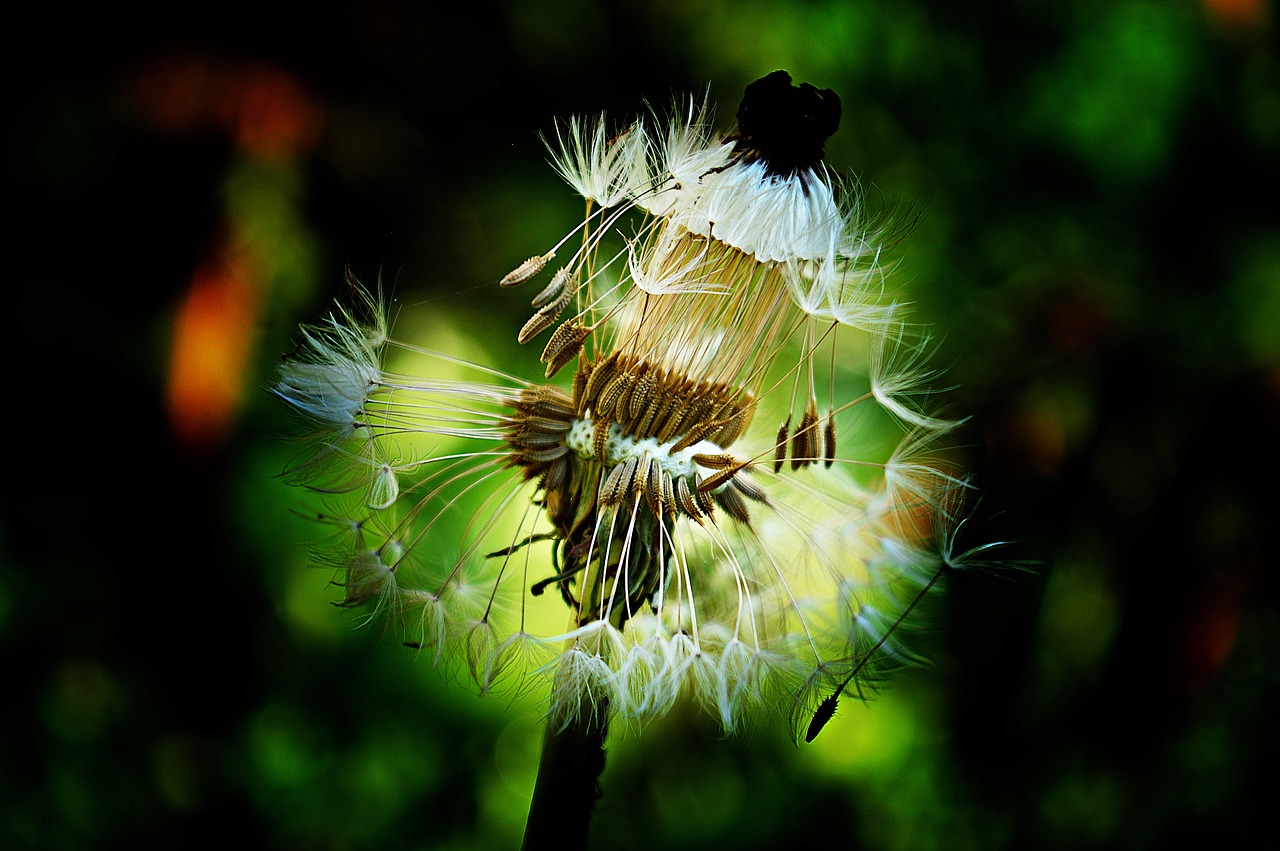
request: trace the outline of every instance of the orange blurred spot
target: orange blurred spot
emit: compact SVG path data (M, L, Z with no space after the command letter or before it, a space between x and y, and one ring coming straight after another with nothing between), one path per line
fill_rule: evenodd
M171 424L176 437L187 446L209 448L223 441L243 395L244 378L260 301L260 277L246 257L222 250L212 259L195 270L186 298L176 316L167 382L167 401Z
M293 76L272 68L260 68L245 77L239 101L233 137L242 149L257 156L275 159L290 159L314 146L320 125L320 111Z
M1211 20L1223 28L1239 31L1256 31L1262 29L1268 23L1270 4L1264 0L1203 0L1204 6Z
M262 62L219 58L196 54L160 56L144 65L132 79L131 94L138 112L156 131L178 133L213 131L227 135L245 153L255 157L291 159L314 148L324 116L320 105L296 76L276 66Z
M1235 588L1206 589L1205 599L1190 615L1183 627L1182 640L1182 651L1188 686L1193 691L1202 687L1214 677L1225 663L1236 643L1241 624L1240 591Z

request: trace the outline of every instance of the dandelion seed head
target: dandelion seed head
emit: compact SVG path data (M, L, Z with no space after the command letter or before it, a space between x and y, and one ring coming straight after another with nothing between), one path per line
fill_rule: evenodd
M760 710L793 715L798 735L809 723L800 710L833 712L838 694L868 688L895 662L907 661L916 611L944 564L976 561L981 549L954 554L956 491L964 482L933 456L936 441L953 426L927 410L930 379L914 349L897 349L898 305L882 303L884 263L858 203L822 161L824 143L840 122L839 98L778 71L747 88L732 132L716 134L709 98L687 100L667 120L633 122L612 133L605 119L573 118L556 128L551 164L589 202L582 228L518 266L499 283L511 287L535 277L554 256L565 262L530 303L535 313L514 335L520 343L550 331L529 379L391 338L374 298L357 296L370 318L338 308L283 365L274 391L321 430L316 459L302 459L291 480L323 491L359 520L336 532L347 539L343 606L368 604L387 611L434 663L473 681L480 692L547 687L553 725L608 716L643 726L688 699L733 731ZM846 412L865 401L887 407L908 429L889 458L861 458L845 448L875 442L846 439L862 420ZM848 352L874 352L870 393L840 399L837 378ZM394 375L385 366L385 348L413 352L416 364L440 364L435 376ZM368 547L375 526L383 543Z

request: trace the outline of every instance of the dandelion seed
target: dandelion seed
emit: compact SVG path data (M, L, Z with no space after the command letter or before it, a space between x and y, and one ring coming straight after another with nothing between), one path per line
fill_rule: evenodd
M499 281L500 286L509 287L521 284L535 276L556 256L554 249L546 254L529 257Z

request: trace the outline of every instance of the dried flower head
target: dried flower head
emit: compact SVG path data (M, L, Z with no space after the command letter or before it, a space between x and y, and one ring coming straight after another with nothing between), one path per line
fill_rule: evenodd
M554 258L564 261L532 300L533 314L516 336L522 344L546 334L538 380L515 377L389 337L382 305L361 289L364 316L343 308L320 327L305 330L300 350L283 364L275 392L320 425L317 452L294 469L297 478L341 501L332 513L351 531L342 562L347 605L376 601L439 663L455 663L487 691L503 680L550 682L552 717L565 723L601 713L641 722L662 715L684 695L696 700L731 730L751 707L781 708L792 715L798 735L817 711L829 715L838 694L912 658L904 639L921 597L956 560L946 544L958 523L964 482L930 455L952 424L912 404L928 374L894 305L882 298L881 231L866 225L859 200L822 163L823 144L840 121L839 98L776 72L747 87L734 132L715 135L709 106L693 102L669 121L635 122L612 134L605 120L571 119L558 133L552 155L558 171L586 200L584 223L551 248L523 263L499 283L513 287L539 276ZM859 430L869 406L900 420L904 433L898 448L879 460L853 451L869 442ZM390 370L397 350L438 361L440 378L415 377ZM870 385L849 393L851 356L874 352Z

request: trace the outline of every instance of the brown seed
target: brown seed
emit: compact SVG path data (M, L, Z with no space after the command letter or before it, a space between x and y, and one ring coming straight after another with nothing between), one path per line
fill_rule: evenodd
M571 420L562 418L553 418L537 415L530 415L523 420L526 426L530 428L545 432L566 432L570 430L571 426Z
M538 311L525 324L517 336L518 343L522 345L526 343L533 338L554 324L556 320L556 316L548 316Z
M633 376L628 372L620 372L611 379L608 384L604 386L593 406L593 412L596 416L603 417L607 416L615 420L621 419L616 415L617 403L633 380Z
M563 433L540 431L528 428L524 428L512 436L511 440L518 446L535 447L556 445L562 443L565 437Z
M811 398L807 404L803 417L792 438L792 451L791 466L793 470L815 463L821 455L821 435L817 428L818 419L816 407L816 401Z
M572 418L576 412L568 395L558 387L542 385L531 388L533 392L531 397L534 407L530 412L562 419Z
M569 463L567 458L560 458L548 466L539 485L545 491L556 491L564 487L568 479Z
M673 495L676 504L683 513L701 524L705 513L696 499L694 491L689 485L688 480L683 477L677 477L673 483Z
M695 488L693 492L694 499L702 513L703 516L714 520L714 504L712 496L705 491Z
M763 488L744 471L740 471L730 482L730 486L739 492L745 497L753 501L766 505L770 504L767 494Z
M606 459L606 447L612 422L611 418L607 417L599 417L594 421L593 446L593 450L594 458L599 462L604 463Z
M564 457L569 451L567 446L560 444L553 447L544 449L526 448L521 453L522 458L537 463L549 462Z
M541 271L549 261L556 256L553 250L546 254L531 257L527 259L501 279L499 285L506 287L515 286L523 283L531 278Z
M729 488L714 494L714 501L734 519L745 525L750 526L750 515L746 504L735 489Z
M701 466L720 469L736 465L741 463L733 455L725 453L716 455L696 454L691 457L693 461Z
M632 490L639 459L632 457L622 464L614 468L601 491L601 505L619 504Z
M582 407L593 407L596 399L599 394L620 368L619 363L620 357L619 353L615 352L602 360L595 364L585 386L582 401Z
M544 315L553 317L557 317L573 298L575 294L575 290L571 287L565 287L561 293L552 301L542 304L539 308L538 312Z
M632 421L641 421L653 398L654 390L658 380L648 364L641 364L636 374L637 378L632 392L628 400L628 414Z
M563 293L566 284L570 279L571 271L570 267L562 267L553 276L548 285L531 300L531 307L541 308Z
M706 438L710 433L718 428L718 424L714 422L702 422L692 428L671 447L671 452L678 452L691 446Z
M651 470L657 467L649 453L637 457L633 477L628 487L628 496L633 502L637 496L644 494L647 487Z
M674 516L677 512L677 504L675 496L673 480L669 474L664 471L660 471L660 502L662 514L669 517Z
M731 446L745 432L753 416L755 403L754 399L750 394L746 394L736 403L729 406L729 410L726 414L727 421L719 433L712 438L714 442L722 446Z
M559 326L551 335L541 357L541 361L547 365L545 377L550 378L573 359L579 355L582 350L585 339L590 333L590 329L570 320Z
M696 490L700 493L708 493L715 490L730 480L741 470L748 466L748 461L737 462L736 466L726 467L698 482Z
M575 410L580 416L585 409L584 395L587 384L593 368L589 356L580 359L578 368L574 375L572 386L572 397Z
M791 417L789 414L787 419L779 429L777 433L775 445L774 470L775 473L780 472L786 457L788 445L788 433L791 421Z

